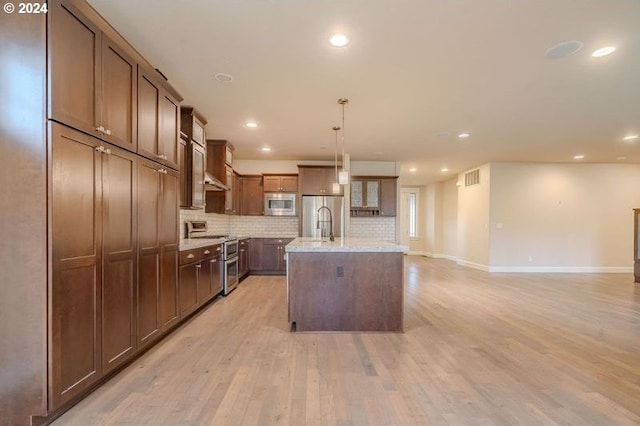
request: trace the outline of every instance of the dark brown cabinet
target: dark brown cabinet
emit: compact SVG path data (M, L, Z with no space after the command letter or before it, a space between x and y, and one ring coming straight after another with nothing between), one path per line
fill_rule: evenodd
M123 49L111 40L74 6L69 1L52 2L48 14L50 103L49 108L49 117L104 140L135 152L137 146L135 114L137 91L137 64Z
M135 345L134 328L135 320L136 232L135 225L136 203L135 156L67 127L53 124L51 130L52 200L52 238L51 327L52 337L49 399L52 407L58 407L84 391L104 374L122 363L134 353Z
M137 106L138 118L138 153L173 169L179 169L180 165L178 138L180 129L179 122L179 104L163 86L156 76L157 72L145 70L141 65L138 70L138 102Z
M138 344L141 348L156 339L162 331L168 329L178 320L177 304L177 264L178 242L177 225L178 173L154 162L142 160L138 165L138 260L139 268L137 292L137 309L138 315L137 332Z
M248 238L239 240L238 246L238 258L239 256L238 265L238 274L240 279L247 275L249 272L249 266L252 240Z
M387 216L391 217L396 216L397 182L396 177L353 177L350 185L351 197L351 216Z
M338 195L343 194L343 185L340 186L340 191L337 193L332 193L332 185L336 182L335 167L316 166L299 166L299 174L301 193L303 195Z
M249 268L251 273L281 275L286 274L286 263L284 258L286 245L294 239L291 238L252 238L250 247Z
M397 178L382 178L380 181L380 215L390 217L395 217L397 213Z
M180 207L192 209L201 209L205 207L205 189L204 185L206 165L205 132L204 127L207 121L199 112L192 107L181 107L181 130L185 136L184 148L185 152L184 168L181 175L183 190L183 196Z
M179 203L180 207L187 208L188 193L187 180L185 175L187 172L187 150L188 142L187 135L182 132L180 134L180 139L178 143L178 161L180 173L179 182L180 194L179 199Z
M298 192L298 175L263 175L264 192Z
M221 259L221 255L222 249L220 244L195 249L187 250L180 252L179 282L180 316L184 318L222 292L222 285L223 263Z
M245 215L251 215L258 216L264 214L264 202L263 181L262 176L240 176L241 192L240 214Z

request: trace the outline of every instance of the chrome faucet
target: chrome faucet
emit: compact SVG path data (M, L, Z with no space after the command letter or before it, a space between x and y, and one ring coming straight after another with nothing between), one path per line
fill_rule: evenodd
M326 223L326 221L321 221L320 218L321 210L326 209L329 213L329 225L330 229L329 236L330 241L334 241L333 226L333 222L332 213L330 209L326 206L321 206L317 211L318 217L316 229L320 229L321 231L321 237L322 235L322 230L320 226L321 222Z

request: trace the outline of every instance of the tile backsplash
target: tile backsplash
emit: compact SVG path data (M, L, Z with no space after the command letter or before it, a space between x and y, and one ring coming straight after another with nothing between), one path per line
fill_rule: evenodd
M225 234L244 235L252 237L281 237L292 238L298 236L298 217L247 216L242 216L206 213L202 210L184 210L180 209L180 237L185 238L185 222L189 220L206 220L210 234ZM356 238L373 238L388 241L396 241L396 217L374 218L368 217L366 218L351 218L350 225L350 236Z
M373 238L386 241L396 242L396 217L361 217L363 218L352 217L350 223L350 236L354 238Z

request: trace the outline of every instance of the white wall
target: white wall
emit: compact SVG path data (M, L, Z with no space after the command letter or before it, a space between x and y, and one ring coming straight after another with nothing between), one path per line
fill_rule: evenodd
M640 165L611 164L491 163L491 211L490 270L495 271L527 271L630 272L633 260L633 231L632 208L640 206ZM465 203L464 210L473 209L472 205ZM463 215L471 217L471 210Z
M441 222L442 244L440 257L451 259L456 259L458 255L457 244L458 224L457 220L458 210L458 195L457 178L442 182L442 203Z
M489 240L490 207L491 169L489 163L479 167L480 173L480 183L469 187L460 186L458 190L457 215L457 257L458 263L479 269L488 270L489 260ZM464 172L457 177L459 181L464 183Z

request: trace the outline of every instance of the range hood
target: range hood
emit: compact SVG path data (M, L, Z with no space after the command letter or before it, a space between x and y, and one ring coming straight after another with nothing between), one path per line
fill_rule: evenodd
M205 190L216 191L225 191L231 189L225 185L211 174L209 172L205 172L204 183Z

